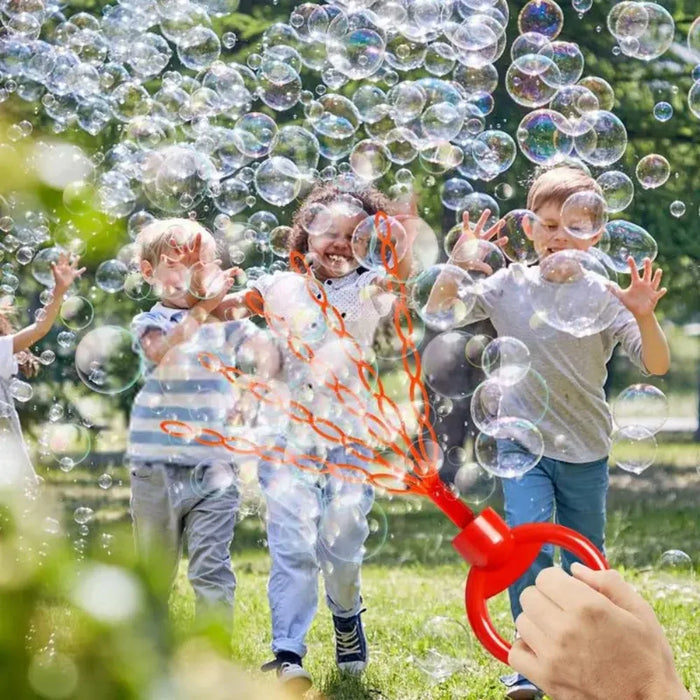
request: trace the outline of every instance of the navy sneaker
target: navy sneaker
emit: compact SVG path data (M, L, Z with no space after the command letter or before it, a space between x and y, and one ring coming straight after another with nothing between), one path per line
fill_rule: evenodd
M517 673L500 677L501 682L506 685L507 689L505 697L511 700L540 700L544 695L540 689L523 676Z
M297 694L303 694L311 688L312 684L312 680L310 674L303 668L301 657L290 652L283 652L276 653L276 658L272 661L268 662L261 667L261 671L266 672L274 670L279 681L288 689Z
M369 659L369 653L360 615L366 610L362 609L359 613L351 617L344 618L333 615L333 620L336 645L336 664L341 671L354 675L359 675L365 670Z

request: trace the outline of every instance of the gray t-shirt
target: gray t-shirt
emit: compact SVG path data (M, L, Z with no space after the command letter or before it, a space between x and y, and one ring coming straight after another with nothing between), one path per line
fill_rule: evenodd
M578 337L547 325L533 302L533 291L539 278L539 266L527 268L520 264L513 264L481 282L481 291L469 316L470 323L489 317L499 336L511 336L521 341L529 348L532 368L540 374L549 389L549 405L538 425L544 439L544 456L574 463L583 463L601 459L609 453L612 419L603 388L607 375L606 366L618 342L634 364L647 375L643 362L640 331L634 317L611 292L606 299L600 314L613 321L604 329L595 334ZM522 408L522 418L542 415L542 388L531 374L508 393ZM517 415L517 409L510 407L508 415Z

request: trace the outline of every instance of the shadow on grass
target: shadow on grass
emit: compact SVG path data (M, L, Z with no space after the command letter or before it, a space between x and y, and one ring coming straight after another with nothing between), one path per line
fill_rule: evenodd
M364 677L356 677L334 671L322 678L319 684L319 689L322 695L333 700L381 700L385 698L380 689L373 686L371 680Z

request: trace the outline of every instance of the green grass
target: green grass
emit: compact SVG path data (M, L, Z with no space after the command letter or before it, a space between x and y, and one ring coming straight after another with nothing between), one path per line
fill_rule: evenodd
M449 521L428 502L416 498L378 499L373 517L381 527L368 543L374 555L363 567L363 597L368 610L364 617L372 658L367 674L359 681L338 677L334 670L332 629L329 612L320 596L318 614L308 636L309 653L305 664L313 675L318 694L340 700L369 698L486 700L503 697L497 678L507 669L486 654L467 630L462 597L467 568L449 544L456 531ZM695 698L700 696L700 521L697 515L700 488L698 444L690 442L660 443L657 463L639 477L612 468L608 514L608 557L639 588L654 607L669 636L681 675ZM247 516L237 526L233 549L234 566L238 577L232 657L255 674L260 664L269 659L270 625L266 589L269 560L263 545L265 534L260 510L250 502ZM97 530L122 531L128 529L128 483L125 469L114 469L114 485L106 492L97 486L97 475L81 469L66 474L52 470L47 476L51 487L59 492L69 514L78 505L91 505L96 511ZM431 620L440 615L465 624L465 631L452 653L462 664L462 669L440 683L417 669L410 657L437 643L426 631ZM195 608L183 561L171 600L172 617L179 634L186 638ZM682 572L665 570L658 565L662 552L680 548L692 558L694 570ZM503 634L510 636L512 628L506 596L501 594L491 605L492 617ZM500 510L502 505L497 491L488 504Z

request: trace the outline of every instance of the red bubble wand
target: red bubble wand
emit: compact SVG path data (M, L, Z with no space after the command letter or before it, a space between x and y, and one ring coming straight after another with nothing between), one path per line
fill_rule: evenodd
M280 446L261 446L241 435L226 435L211 429L195 430L182 421L163 421L160 428L172 437L224 448L236 454L255 456L259 459L279 458L301 470L369 483L389 493L400 494L412 493L429 498L461 531L453 540L454 549L471 565L466 584L465 601L468 620L480 643L501 662L507 663L510 646L495 629L487 608L487 600L507 589L531 566L543 545L550 544L568 550L593 569L609 568L605 558L587 538L572 529L549 523L522 524L511 529L490 506L477 515L441 481L436 456L429 447L438 443L430 418L430 406L426 389L421 379L421 360L412 338L413 324L407 302L405 282L400 279L395 245L391 238L391 220L383 211L375 215L375 230L385 271L387 290L394 293L393 324L401 342L403 369L409 380L409 396L418 428L418 437L414 442L398 406L386 393L379 373L366 359L363 350L346 328L341 314L329 303L323 287L316 282L310 267L302 255L294 251L290 256L290 269L305 276L310 299L320 307L328 327L342 343L347 358L354 364L362 393L372 395L378 413L370 413L358 390L341 382L333 370L324 383L348 414L362 421L372 442L347 433L333 422L316 415L299 401L283 399L269 383L245 374L245 387L260 402L283 410L294 423L308 426L323 439L339 444L361 464L334 464L315 454L292 454ZM203 366L235 383L244 377L241 369L225 364L213 353L201 353L199 359ZM262 304L259 294L251 293L246 300L252 312L265 316L269 327L279 333L287 321ZM284 339L290 352L300 360L309 362L315 358L314 349L297 334L286 333ZM410 464L408 469L400 469L387 457L387 452Z

